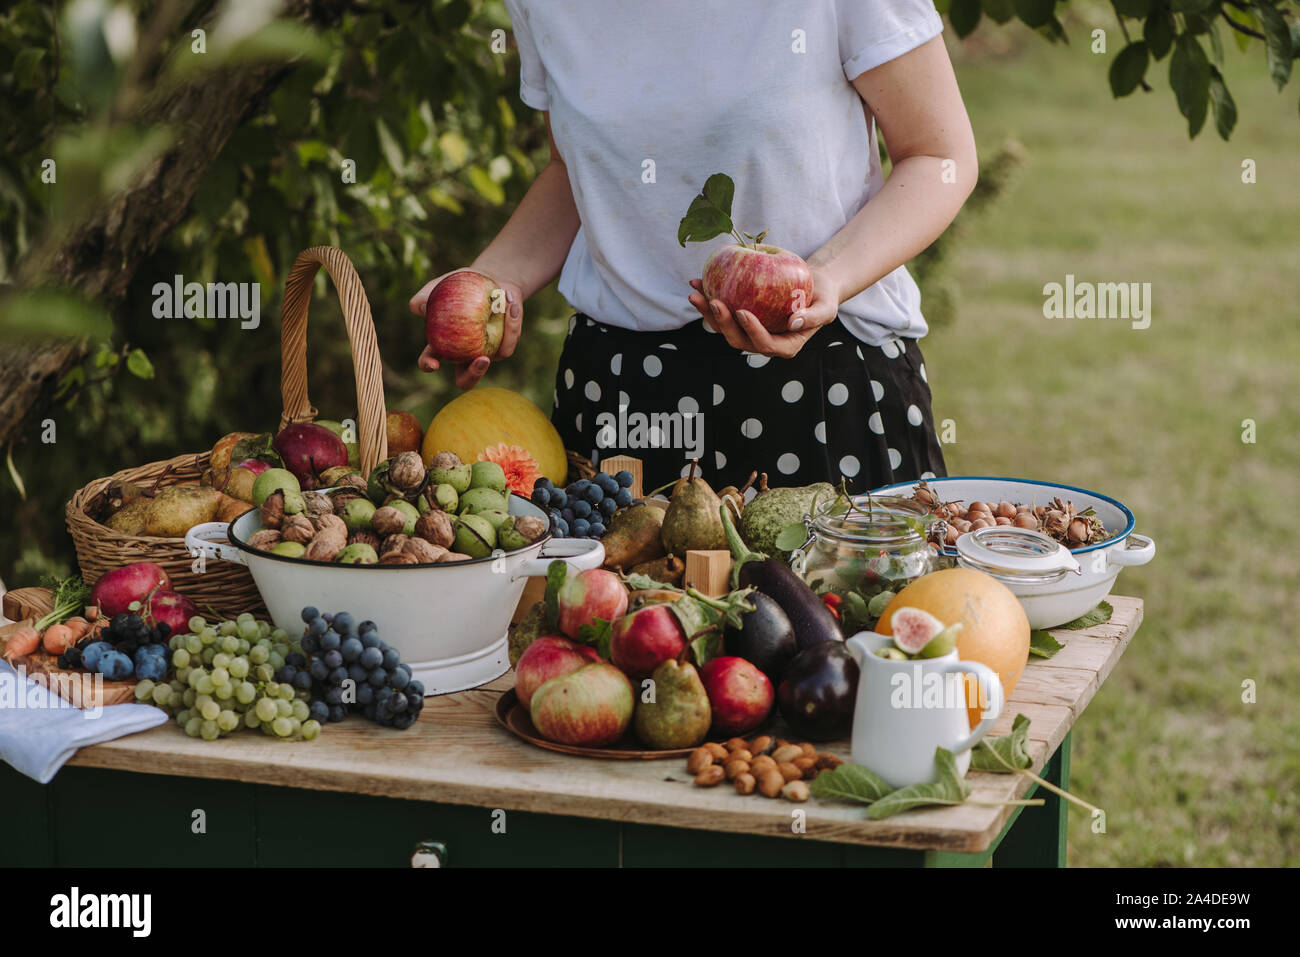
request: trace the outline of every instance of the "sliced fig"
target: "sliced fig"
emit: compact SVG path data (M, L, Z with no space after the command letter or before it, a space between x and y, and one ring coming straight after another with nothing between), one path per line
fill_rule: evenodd
M901 607L892 614L890 625L896 646L902 651L908 654L916 654L926 647L929 642L943 631L946 626L930 613L916 607Z
M964 626L962 622L957 622L943 629L918 652L918 656L922 658L937 658L948 654L955 649L957 637Z

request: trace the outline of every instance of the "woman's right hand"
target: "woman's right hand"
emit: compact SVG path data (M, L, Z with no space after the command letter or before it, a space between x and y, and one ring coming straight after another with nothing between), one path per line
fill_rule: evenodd
M458 364L455 382L460 388L466 390L474 387L488 369L492 358L507 358L512 354L521 333L523 293L517 283L492 277L506 294L506 312L501 344L494 357L480 356L468 364ZM459 271L480 271L467 267L447 272L427 282L410 300L409 307L414 314L422 318L426 316L426 305L432 290L443 278ZM420 370L432 372L440 368L441 361L432 355L430 346L426 346L419 358L418 363Z

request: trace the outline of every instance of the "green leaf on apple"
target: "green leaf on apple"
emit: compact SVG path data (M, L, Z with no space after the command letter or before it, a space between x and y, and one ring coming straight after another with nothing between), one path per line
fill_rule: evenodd
M622 576L623 583L631 590L661 590L677 592L682 592L680 588L670 583L662 582L642 573L632 573Z
M558 596L567 576L568 563L561 559L555 559L548 565L546 578L545 601L546 618L548 625L551 629L557 629L559 622Z
M611 622L600 618L595 618L592 623L579 626L577 639L579 643L594 647L604 660L610 659L610 645L612 633L612 627Z
M283 467L283 460L273 447L274 434L269 432L243 438L234 445L230 457L230 464L232 468L247 460L262 461L274 467Z
M687 241L704 242L722 234L735 232L731 216L731 210L734 193L734 183L726 174L716 173L709 177L700 193L695 197L679 225L678 242L684 247Z
M690 642L690 646L697 668L702 668L717 656L722 644L723 635L721 629L715 625L708 628L696 635Z

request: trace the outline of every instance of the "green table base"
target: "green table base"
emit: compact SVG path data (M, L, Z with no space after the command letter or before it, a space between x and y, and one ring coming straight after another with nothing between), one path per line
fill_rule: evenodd
M899 866L904 867L1065 866L1066 804L1060 797L1047 793L1045 806L1020 808L988 851L978 855L912 851L801 839L752 836L482 808L184 777L66 767L45 787L0 764L0 799L9 827L0 842L0 866L406 866L418 841L437 841L447 846L447 866ZM1068 787L1069 735L1044 769L1044 779Z

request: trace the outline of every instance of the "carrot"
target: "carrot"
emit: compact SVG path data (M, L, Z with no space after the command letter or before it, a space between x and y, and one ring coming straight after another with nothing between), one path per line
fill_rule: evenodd
M35 651L40 645L40 633L30 626L21 626L11 635L6 643L4 656L10 660L29 655Z
M89 632L91 625L85 618L78 616L67 619L63 624L70 629L73 643L77 642Z
M65 624L55 624L50 626L45 630L43 644L46 651L51 654L62 655L68 647L75 643L71 629Z

